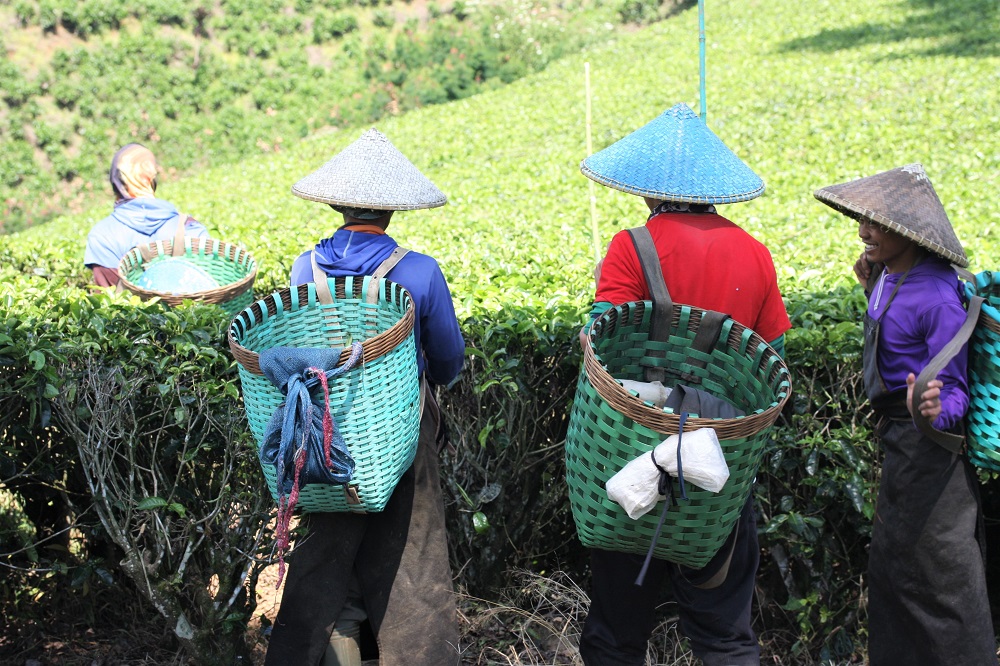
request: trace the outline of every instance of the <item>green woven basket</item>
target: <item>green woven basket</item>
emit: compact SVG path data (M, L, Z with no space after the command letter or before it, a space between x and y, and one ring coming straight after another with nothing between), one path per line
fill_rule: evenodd
M615 379L644 380L644 369L648 364L664 369L668 381L696 387L727 400L747 414L737 419L710 419L691 414L685 423L685 432L712 426L716 431L731 473L725 487L717 494L686 484L689 500L670 507L653 556L700 569L716 554L733 528L752 486L769 428L777 418L791 391L789 371L779 355L757 334L728 318L707 354L691 349L705 310L674 303L666 342L649 341L653 305L651 301L625 303L607 311L592 324L570 418L566 443L566 466L571 506L579 538L586 547L639 554L648 552L659 519L660 509L633 521L606 493L605 483L626 464L678 431L680 415L644 402ZM675 479L675 497L680 495Z
M330 413L357 466L350 485L309 484L302 489L296 507L305 512L377 512L383 510L400 477L411 466L416 450L420 424L420 390L413 332L414 312L410 295L400 284L379 279L377 299L365 302L371 276L327 278L333 298L332 304L320 304L314 283L283 289L253 303L233 319L229 331L229 345L237 360L246 413L259 450L268 421L285 397L260 371L258 354L265 349L281 346L313 348L344 348L339 365L346 363L352 342L361 342L363 350L362 364L330 380ZM277 501L277 476L274 466L261 463L271 493Z
M985 299L969 345L969 376L970 404L966 419L968 457L973 464L989 470L1000 471L1000 274L989 271L976 274L974 283L966 283L967 296L979 295Z
M118 271L122 286L145 300L156 297L172 306L178 305L185 300L194 300L218 305L231 317L253 303L252 287L257 273L256 262L247 250L241 246L208 238L185 237L183 251L174 252L174 240L161 240L139 246L129 251L120 262ZM214 289L179 295L147 289L134 284L150 266L171 257L180 257L198 266L211 276L220 286Z

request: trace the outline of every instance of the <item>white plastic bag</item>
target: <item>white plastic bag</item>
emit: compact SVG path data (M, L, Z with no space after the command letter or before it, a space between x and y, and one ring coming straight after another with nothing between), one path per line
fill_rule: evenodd
M730 475L720 443L714 430L710 428L702 428L698 430L683 433L681 440L681 458L685 483L689 483L714 493L721 491ZM609 498L621 505L631 519L637 519L651 510L662 497L658 492L659 471L651 458L650 453L646 452L628 463L605 484ZM677 476L677 447L678 435L672 435L654 448L655 461L672 476Z
M617 380L627 390L636 392L641 400L647 401L660 408L663 407L672 390L671 388L664 387L660 381L644 382L622 379Z

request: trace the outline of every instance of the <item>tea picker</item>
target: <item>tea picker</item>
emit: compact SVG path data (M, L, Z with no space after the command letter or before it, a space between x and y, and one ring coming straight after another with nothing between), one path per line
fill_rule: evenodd
M145 300L156 297L173 306L187 299L220 305L231 316L252 302L252 287L256 274L256 264L248 252L240 246L209 238L205 227L189 215L179 212L173 204L156 196L158 167L154 154L142 145L133 143L122 147L113 157L109 171L109 181L116 200L113 212L94 226L88 234L84 260L98 286L113 286L130 291Z
M996 443L981 449L983 431L977 430L973 447L971 425L986 405L969 406L970 386L995 390L995 378L969 372L966 342L974 328L989 336L990 325L975 325L987 313L982 298L973 298L968 313L962 300L968 287L961 284L955 271L968 265L968 258L922 165L911 164L815 191L816 198L857 222L857 234L866 246L854 270L860 281L866 271L868 303L864 317L864 388L877 420L874 431L883 454L868 562L868 659L873 666L897 664L997 664L996 647L985 575L983 513L973 466L980 450L987 462ZM996 366L996 352L979 349L977 364ZM964 455L963 423L970 422L970 456ZM975 285L986 287L992 280L985 274Z
M750 200L763 193L764 183L685 104L677 104L624 138L583 160L581 171L594 182L642 197L650 213L644 226L616 233L601 264L590 326L584 330L584 360L572 408L566 442L566 467L571 507L579 539L590 550L592 578L591 603L579 646L585 664L644 664L663 582L669 578L679 610L680 629L704 664L758 665L760 649L749 618L759 555L751 489L769 431L791 393L790 375L779 353L789 322L778 288L769 250L716 211L716 205ZM662 509L632 518L609 494L617 491L609 481L631 462L645 458L657 468ZM714 431L725 465L707 489L685 481L684 442L706 428ZM624 382L659 383L671 392L662 406L643 399ZM668 460L670 450L677 451L675 471Z
M452 591L437 457L441 422L433 385L447 385L458 375L464 360L464 344L445 277L433 257L402 248L386 231L394 212L444 206L447 198L380 132L373 128L292 187L295 196L330 206L344 224L300 255L292 265L291 286L254 303L235 318L230 329L230 346L238 361L246 409L268 487L282 508L283 525L293 509L303 514L266 657L266 664L359 665L362 657L359 634L366 620L376 637L381 664L458 664L457 605ZM266 367L271 353L279 363L275 374Z

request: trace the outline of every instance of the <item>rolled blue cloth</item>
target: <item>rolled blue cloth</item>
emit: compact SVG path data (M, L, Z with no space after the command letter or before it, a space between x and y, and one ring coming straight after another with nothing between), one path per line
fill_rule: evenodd
M355 463L334 422L331 450L332 467L326 467L323 438L323 416L328 406L311 398L309 390L320 382L316 377L306 377L308 368L320 368L330 379L349 370L361 357L361 344L355 342L350 361L339 368L335 367L341 355L342 349L274 347L260 353L259 364L262 372L286 397L286 401L276 409L267 425L259 454L262 463L274 466L276 470L279 495L291 494L295 480L295 453L304 446L306 450L305 462L299 478L300 489L311 483L336 484L347 484L353 476Z

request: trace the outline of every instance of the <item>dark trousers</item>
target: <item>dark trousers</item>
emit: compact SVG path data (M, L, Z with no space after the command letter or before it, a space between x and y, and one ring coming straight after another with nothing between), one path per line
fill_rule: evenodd
M973 467L964 456L955 456L923 435L909 422L889 421L879 432L885 453L873 526L868 569L869 661L874 666L936 666L947 664L970 666L997 666L996 646L986 581L982 543L982 519L978 483Z
M654 628L655 612L665 578L669 578L679 610L680 629L689 640L694 654L708 666L757 666L760 662L760 649L751 625L751 605L759 559L756 523L751 497L747 501L729 539L735 538L728 574L721 585L712 589L702 589L695 586L719 569L729 554L731 541L727 542L703 570L691 570L663 560L652 560L643 585L636 586L635 581L644 561L644 556L600 550L591 550L592 585L590 610L581 634L580 653L586 666L644 666L648 642Z
M307 515L308 534L298 539L290 556L282 601L272 632L265 662L266 666L312 666L320 663L330 636L348 598L352 578L360 587L368 619L377 637L381 666L427 665L456 666L459 662L457 613L449 563L438 465L436 405L429 398L421 422L420 440L413 466L402 476L383 512L366 514L338 513L317 513Z

